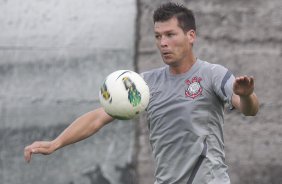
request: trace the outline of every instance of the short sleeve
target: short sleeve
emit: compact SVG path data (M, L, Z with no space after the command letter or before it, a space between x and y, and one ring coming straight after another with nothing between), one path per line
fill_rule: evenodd
M233 85L235 78L233 74L226 68L220 65L216 64L214 64L211 69L212 71L212 83L213 89L214 91L221 100L228 104L230 109L233 109L232 101L233 89Z

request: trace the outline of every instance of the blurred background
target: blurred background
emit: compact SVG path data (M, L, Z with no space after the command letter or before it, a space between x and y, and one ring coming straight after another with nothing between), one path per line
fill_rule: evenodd
M108 74L119 69L129 69L141 72L162 66L162 61L154 44L154 38L152 16L153 10L166 0L130 0L84 0L80 1L68 0L25 0L0 0L0 184L153 184L154 165L148 140L148 132L145 114L131 121L115 121L99 131L96 135L85 140L57 151L51 155L46 156L36 155L30 164L25 163L23 157L23 148L36 140L50 140L54 138L75 119L82 114L99 106L98 95L100 85ZM226 111L225 120L225 139L226 161L229 166L229 173L233 184L282 184L282 110L281 91L282 81L281 77L282 51L282 0L250 0L246 1L240 0L181 0L173 2L183 3L195 12L197 27L197 40L194 51L200 59L224 65L236 75L248 74L255 76L256 92L260 100L260 110L256 117L245 117L236 111Z

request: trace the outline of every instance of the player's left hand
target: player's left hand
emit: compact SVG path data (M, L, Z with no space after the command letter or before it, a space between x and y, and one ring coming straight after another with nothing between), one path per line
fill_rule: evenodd
M254 92L254 79L253 77L245 76L239 76L241 77L236 77L235 81L233 85L233 92L237 95L242 96L240 97L249 96Z

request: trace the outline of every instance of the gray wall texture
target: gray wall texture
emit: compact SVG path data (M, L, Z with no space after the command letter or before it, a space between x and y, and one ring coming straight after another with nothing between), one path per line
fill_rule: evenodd
M86 0L82 1L68 0L53 0L45 1L29 0L25 1L17 0L0 1L0 122L0 184L7 184L91 184L95 183L106 184L124 184L131 183L134 175L132 164L135 138L134 125L132 121L123 122L117 121L101 130L97 135L79 143L60 150L49 156L34 156L31 164L26 164L23 159L23 150L25 146L36 140L49 140L54 138L75 119L80 115L95 108L99 105L98 99L99 87L108 74L119 69L134 69L134 51L136 4L134 0L125 0L121 1L111 0Z
M256 88L255 91L260 100L260 110L256 117L245 117L236 111L226 112L225 121L225 140L226 160L229 166L229 173L233 184L282 184L282 115L281 89L282 81L281 77L282 51L282 0L272 0L268 1L260 0L250 0L246 1L240 0L186 0L184 1L173 1L183 3L195 12L197 26L197 42L195 46L195 53L200 59L208 61L212 63L218 63L223 65L230 69L236 76L245 74L254 76ZM161 4L168 1L160 0L153 1L147 0L139 0L139 21L139 29L138 60L138 67L139 71L144 71L164 65L154 44L152 16L153 10ZM149 183L153 183L153 177L152 173L153 167L150 146L148 146L148 133L145 118L141 117L138 131L139 137L138 142L139 146L138 165L137 169L140 184Z
M48 156L34 156L31 164L25 164L23 158L24 146L36 140L45 139L49 140L54 138L78 116L98 106L98 88L107 74L118 69L135 69L140 72L162 66L162 61L154 44L152 16L153 10L166 0L131 0L98 0L94 1L54 0L47 1L25 0L2 0L0 4L0 169L0 184L38 184L133 184L152 184L154 169L148 138L148 132L145 116L140 116L139 122L135 124L131 121L117 121L107 126L96 135L86 140L64 148ZM256 82L256 92L260 100L260 111L256 117L244 117L236 111L226 111L225 136L226 161L230 167L229 172L233 184L282 184L282 115L281 89L282 25L282 0L251 0L247 1L239 0L185 0L176 2L184 3L195 12L198 27L195 53L201 59L226 66L236 75L246 74L255 76Z

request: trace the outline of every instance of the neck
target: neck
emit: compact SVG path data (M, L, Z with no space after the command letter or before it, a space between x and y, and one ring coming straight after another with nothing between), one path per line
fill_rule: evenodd
M171 74L180 74L188 72L192 67L195 63L196 62L196 58L192 55L192 56L186 59L185 62L181 63L180 65L174 66L170 65L169 68Z

